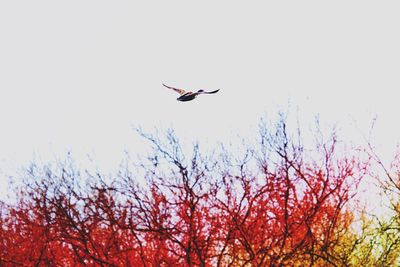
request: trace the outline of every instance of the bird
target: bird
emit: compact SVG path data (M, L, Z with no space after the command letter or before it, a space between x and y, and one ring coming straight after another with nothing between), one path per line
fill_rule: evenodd
M179 93L180 95L181 96L177 98L178 101L187 102L185 101L190 101L196 98L198 95L203 94L212 94L216 93L221 89L219 89L212 91L205 91L201 89L196 92L185 91L185 90L177 88L172 87L162 83L163 86L169 89L171 89Z

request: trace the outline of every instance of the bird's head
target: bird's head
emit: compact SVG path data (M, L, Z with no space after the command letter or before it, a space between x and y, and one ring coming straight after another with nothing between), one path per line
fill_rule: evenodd
M205 91L201 89L196 92L198 93L203 93Z

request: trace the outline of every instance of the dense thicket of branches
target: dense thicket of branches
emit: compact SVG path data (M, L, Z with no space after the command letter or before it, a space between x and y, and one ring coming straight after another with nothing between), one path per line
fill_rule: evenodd
M259 143L254 147L249 147L239 154L238 150L234 153L221 149L221 154L205 155L201 153L198 145L194 145L192 153L184 154L176 137L171 131L162 139L141 133L154 148L152 154L142 161L140 171L124 166L111 180L99 173L81 173L68 158L65 162L54 165L42 165L32 164L28 169L23 190L19 191L17 204L9 205L2 203L0 218L0 266L353 266L364 264L371 266L393 264L398 256L399 244L398 229L392 228L390 223L380 228L372 227L373 222L363 219L361 230L355 231L351 226L354 222L354 205L350 202L356 193L358 183L367 174L369 163L368 157L360 156L358 150L337 151L339 145L334 135L324 142L317 142L313 148L302 146L300 136L290 136L282 120L273 132L269 132L265 127L261 128ZM398 190L398 178L392 177L393 183L386 184ZM397 212L399 206L394 205Z

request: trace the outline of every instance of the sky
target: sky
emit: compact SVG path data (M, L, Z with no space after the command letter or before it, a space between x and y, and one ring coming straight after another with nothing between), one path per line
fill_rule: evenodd
M0 1L0 186L6 191L7 176L37 156L45 160L60 157L68 150L79 160L91 154L101 166L116 166L124 156L124 151L140 151L141 143L132 129L138 126L148 129L173 127L182 139L210 143L229 140L235 136L252 136L261 117L275 117L280 110L290 110L307 128L317 115L326 127L336 125L344 137L356 142L369 132L373 118L377 118L373 133L373 141L382 155L391 155L400 137L398 122L398 91L400 87L400 39L398 34L400 22L400 3L396 1L138 1L21 1ZM214 95L203 95L194 101L186 103L178 102L176 93L163 87L161 83L190 90L222 90Z

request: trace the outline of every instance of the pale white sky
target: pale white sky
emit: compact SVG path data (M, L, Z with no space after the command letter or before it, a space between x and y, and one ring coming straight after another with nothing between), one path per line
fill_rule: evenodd
M356 140L361 138L354 122L366 133L373 117L378 117L374 133L374 142L390 154L400 136L398 124L398 91L400 87L400 3L396 1L146 1L21 1L0 1L0 174L26 163L35 154L45 159L60 155L70 149L76 157L84 157L88 153L95 154L100 164L118 165L125 148L132 151L139 146L132 130L132 125L141 125L149 129L153 127L173 127L183 139L197 138L201 141L227 140L232 137L232 132L245 136L256 129L259 118L265 114L275 116L280 108L286 109L289 103L293 110L299 109L298 117L307 124L318 114L322 123L329 125L337 124L343 135ZM218 94L201 96L193 102L181 103L176 101L177 94L161 86L162 82L175 86L191 89L222 89ZM3 174L0 185L6 184Z

